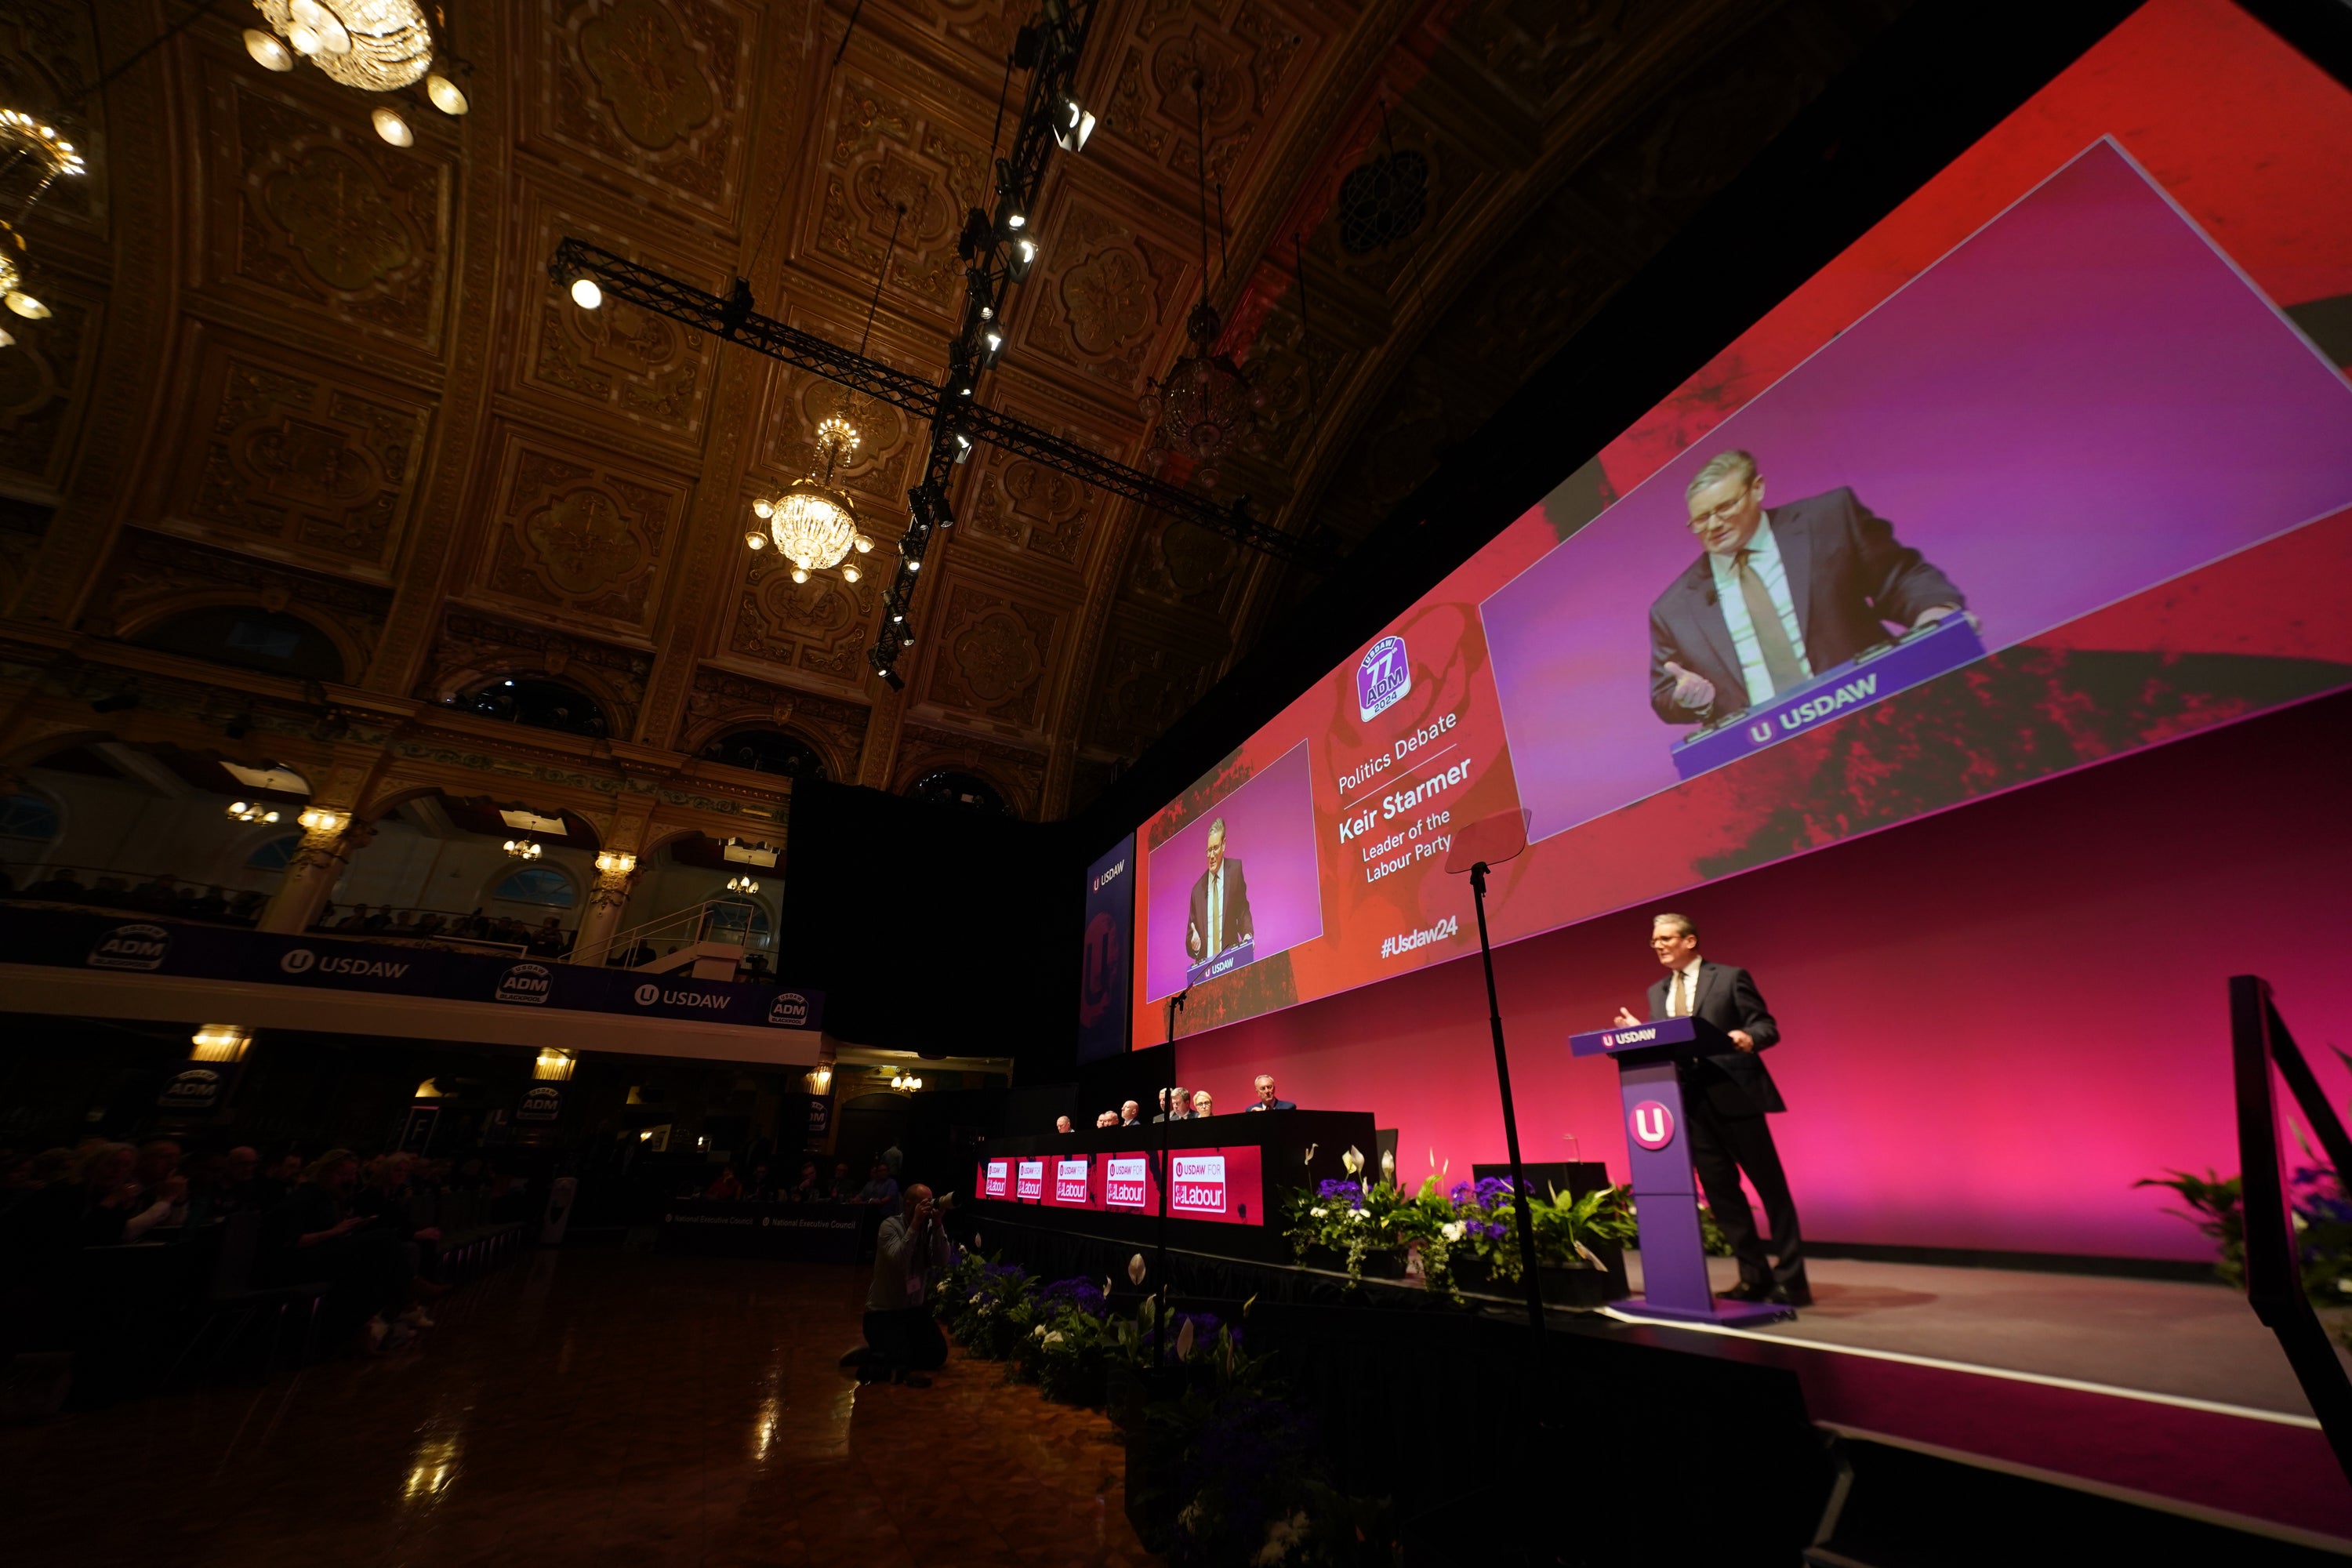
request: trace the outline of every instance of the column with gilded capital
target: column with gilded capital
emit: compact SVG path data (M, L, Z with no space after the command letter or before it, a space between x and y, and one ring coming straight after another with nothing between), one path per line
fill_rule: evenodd
M618 930L635 877L638 858L634 854L607 848L596 856L597 878L590 889L588 901L571 951L571 962L590 964L606 963L612 941Z
M371 830L354 826L348 812L315 806L303 811L298 819L304 831L301 842L292 854L277 891L269 900L257 924L259 931L294 934L306 931L321 914L353 851L372 837Z

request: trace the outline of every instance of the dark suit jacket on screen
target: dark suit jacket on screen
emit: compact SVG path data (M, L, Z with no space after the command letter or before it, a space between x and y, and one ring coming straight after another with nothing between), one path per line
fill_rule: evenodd
M1254 935L1254 925L1241 861L1228 854L1222 863L1225 878L1226 906L1223 934L1224 949L1234 947L1245 936ZM1209 935L1208 908L1209 873L1204 869L1191 890L1188 932L1198 930L1205 944ZM1195 963L1215 955L1206 950L1192 958Z
M1692 1013L1727 1032L1736 1028L1748 1031L1759 1047L1752 1053L1735 1050L1685 1061L1681 1071L1685 1095L1704 1094L1717 1111L1728 1115L1756 1115L1787 1109L1761 1058L1762 1051L1779 1042L1779 1030L1748 970L1701 960ZM1653 984L1648 992L1649 1018L1655 1021L1666 1017L1668 975Z
M1965 600L1955 585L1916 550L1901 544L1888 521L1871 513L1847 487L1765 510L1801 629L1808 661L1816 676L1850 660L1872 646L1890 639L1882 621L1907 627L1922 610L1940 605L1965 608ZM1710 560L1704 552L1652 605L1650 621L1653 710L1669 724L1713 723L1748 708L1747 688L1729 627L1719 605ZM1662 668L1668 659L1715 684L1715 704L1702 713L1682 707L1673 700L1674 678Z

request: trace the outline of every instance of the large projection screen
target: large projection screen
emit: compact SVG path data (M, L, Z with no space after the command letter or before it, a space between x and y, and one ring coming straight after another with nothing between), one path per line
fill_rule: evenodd
M1165 996L1188 989L1182 1028L1192 1033L1394 976L1475 949L1468 886L1444 868L1454 833L1490 818L1519 818L1530 847L1496 872L1488 908L1496 942L1517 940L2352 684L2352 451L2351 93L2223 0L2152 0L1278 716L1139 827L1135 853L1134 1045L1153 1039Z

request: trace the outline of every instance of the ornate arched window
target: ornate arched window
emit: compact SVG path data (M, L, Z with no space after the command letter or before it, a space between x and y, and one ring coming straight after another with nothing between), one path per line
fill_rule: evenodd
M457 706L484 717L598 739L608 733L606 721L601 707L592 697L564 683L537 677L515 677L491 682L460 700Z
M703 759L765 773L781 773L800 780L826 780L828 773L823 759L812 745L789 732L769 728L748 728L727 732L708 742L700 753Z
M292 834L269 839L254 849L245 861L246 868L263 871L283 871L290 862L301 840L301 834Z
M255 606L215 605L189 610L165 619L131 638L138 646L293 678L340 682L349 679L341 650L326 633L300 616Z
M747 948L765 950L772 944L772 924L766 909L754 900L739 896L723 896L714 900L708 933L712 941L741 943Z
M906 792L912 798L951 805L988 815L1010 815L1010 808L1001 793L989 782L971 773L950 769L930 771L918 778Z
M46 847L61 837L61 826L56 805L47 799L36 795L22 793L0 798L0 840L11 841L14 854L25 853L28 846Z
M541 864L524 864L512 868L493 889L492 897L497 900L566 910L575 907L578 894L572 879L557 868Z

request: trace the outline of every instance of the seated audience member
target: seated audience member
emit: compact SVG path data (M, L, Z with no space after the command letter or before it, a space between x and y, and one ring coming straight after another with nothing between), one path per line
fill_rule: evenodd
M1067 1134L1073 1131L1073 1121L1068 1115L1065 1114L1057 1117L1055 1130L1057 1134Z
M871 1168L868 1181L858 1190L854 1201L887 1205L896 1209L899 1197L899 1185L884 1161L877 1159Z
M415 1331L436 1326L415 1298L419 1289L437 1291L443 1289L426 1277L436 1270L441 1231L434 1226L418 1227L414 1222L414 1197L408 1183L417 1160L410 1153L395 1152L368 1163L352 1198L352 1212L374 1219L405 1253L404 1270L411 1289L396 1321Z
M70 901L84 899L89 892L70 868L60 868L45 879L34 883L26 889L27 897L43 900Z
M300 1181L308 1164L307 1159L296 1150L289 1149L264 1173L261 1179L270 1184L266 1191L272 1206L290 1194L295 1184Z
M1294 1102L1279 1099L1276 1094L1276 1080L1271 1074L1260 1074L1255 1078L1254 1087L1258 1099L1244 1110L1251 1111L1285 1110L1297 1108Z
M817 1163L813 1160L803 1163L798 1182L782 1194L790 1201L802 1202L817 1201L827 1195L827 1190L821 1178Z
M163 1197L145 1202L135 1175L139 1156L132 1145L95 1140L71 1152L71 1169L43 1186L37 1196L26 1198L10 1215L10 1252L53 1255L80 1247L115 1246L139 1237L127 1232L131 1221L141 1221L140 1234L162 1219L172 1205ZM45 1162L36 1159L37 1173Z
M705 1198L720 1201L734 1201L745 1195L743 1186L731 1163L722 1169L718 1176L707 1187L704 1194Z
M829 1185L827 1194L834 1202L856 1201L861 1185L852 1173L850 1163L845 1160L836 1163Z
M876 1261L864 1316L865 1354L852 1353L849 1363L860 1363L859 1382L896 1381L918 1387L929 1385L929 1373L943 1364L948 1352L945 1338L927 1302L932 1277L950 1264L950 1249L929 1187L918 1183L906 1190L907 1210L884 1221L877 1238Z
M363 903L355 903L351 912L336 922L333 930L357 932L365 929L369 919L369 906Z
M1140 1116L1140 1102L1130 1100L1124 1102L1120 1108L1118 1126L1123 1127L1136 1127L1143 1125Z
M227 913L229 919L245 923L256 922L267 903L267 895L257 891L249 890L235 894L231 899Z
M158 1202L166 1205L164 1214L151 1220L142 1214L126 1224L126 1240L137 1240L152 1228L185 1226L188 1210L187 1199L190 1183L179 1172L184 1152L178 1143L167 1139L152 1140L141 1147L132 1179L140 1185L143 1204L151 1209Z
M1212 1094L1205 1089L1195 1092L1192 1098L1192 1109L1188 1119L1205 1119L1214 1114Z
M330 1150L306 1167L301 1180L269 1215L266 1237L268 1277L278 1284L325 1279L332 1286L326 1304L335 1332L356 1332L358 1349L371 1354L406 1336L406 1330L395 1333L387 1315L403 1310L410 1289L405 1253L398 1237L369 1215L352 1212L352 1199L359 1174L359 1158L348 1149Z

